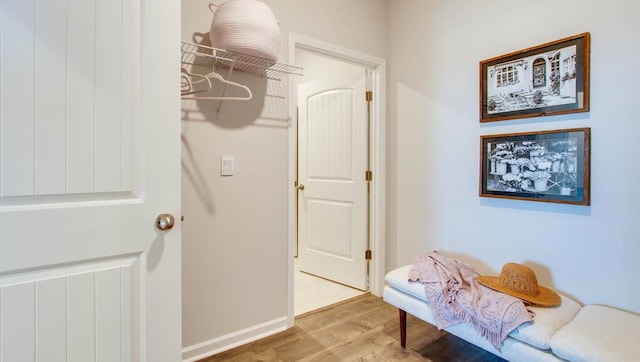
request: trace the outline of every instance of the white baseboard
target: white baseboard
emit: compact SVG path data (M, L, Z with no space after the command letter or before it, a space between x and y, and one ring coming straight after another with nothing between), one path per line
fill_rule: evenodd
M279 318L241 330L219 337L190 346L182 348L182 358L183 362L193 362L225 351L244 344L269 336L287 329L287 317L285 316Z

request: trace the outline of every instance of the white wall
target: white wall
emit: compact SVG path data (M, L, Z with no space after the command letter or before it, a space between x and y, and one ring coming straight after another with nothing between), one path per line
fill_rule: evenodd
M254 100L240 103L224 102L220 119L216 119L217 102L183 102L182 156L183 170L183 301L183 358L188 359L226 349L246 338L273 331L284 326L288 311L287 282L287 206L288 176L288 115L287 100L279 100L264 94L287 96L287 79L280 82L267 81L236 73L232 80L248 84L254 92ZM290 32L382 57L386 50L385 31L386 1L361 0L345 2L341 0L317 1L265 0L278 19L283 37L279 60L286 63L288 36ZM182 41L207 42L211 18L207 0L183 0L182 5ZM235 157L236 173L233 177L219 177L219 159L221 154L231 154Z
M511 261L527 264L535 270L541 283L573 297L584 304L601 303L640 313L640 289L636 277L640 272L640 228L639 217L640 193L635 191L640 175L635 149L640 129L637 87L640 77L636 61L640 55L638 12L640 3L625 0L595 1L576 0L523 2L496 0L478 2L457 0L437 1L389 0L388 95L388 214L387 269L410 263L419 253L440 249L458 256L484 273L497 274L504 263ZM591 112L585 113L480 124L478 120L478 63L482 60L583 32L591 32ZM479 135L568 128L591 127L591 207L483 198L478 197Z

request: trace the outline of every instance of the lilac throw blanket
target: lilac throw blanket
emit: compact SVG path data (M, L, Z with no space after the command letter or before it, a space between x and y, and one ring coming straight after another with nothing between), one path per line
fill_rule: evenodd
M521 300L481 285L476 279L478 274L470 267L457 260L450 258L435 252L420 255L414 263L409 275L409 282L421 282L425 287L426 298L433 312L437 327L441 329L463 322L471 324L482 336L487 338L499 351L508 334L523 323L532 322L532 318Z

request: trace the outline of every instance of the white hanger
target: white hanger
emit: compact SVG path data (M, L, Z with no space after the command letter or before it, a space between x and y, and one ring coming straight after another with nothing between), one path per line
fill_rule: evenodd
M245 91L247 95L243 97L217 96L216 97L210 96L192 96L192 94L199 93L208 90L208 89L198 91L194 91L182 92L182 99L192 99L215 100L248 100L252 99L252 93L250 89L246 86L235 82L229 81L225 79L219 74L215 72L211 72L204 75L194 74L190 73L183 67L183 72L191 76L202 78L202 79L192 82L191 81L192 86L206 81L209 86L209 90L212 86L211 79L215 79L221 83L225 84L225 94L226 92L226 87L230 85L231 86L240 88Z
M181 77L181 91L182 93L187 92L191 90L193 86L191 80L186 75L182 74Z
M183 83L181 89L181 96L198 93L205 92L212 88L212 84L209 78L202 75L189 72L186 68L182 67L181 70L181 76ZM206 89L198 90L194 90L194 84L203 83L201 82L206 82L208 86ZM194 82L190 80L192 77L201 79Z

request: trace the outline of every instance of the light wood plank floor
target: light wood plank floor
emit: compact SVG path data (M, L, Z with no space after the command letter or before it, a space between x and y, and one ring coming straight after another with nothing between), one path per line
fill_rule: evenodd
M398 309L383 302L381 298L367 294L336 305L296 317L295 326L282 332L202 360L199 362L230 361L354 361L419 361L448 362L464 361L493 362L504 361L496 356L409 315L407 322L407 348L403 350L400 345Z

